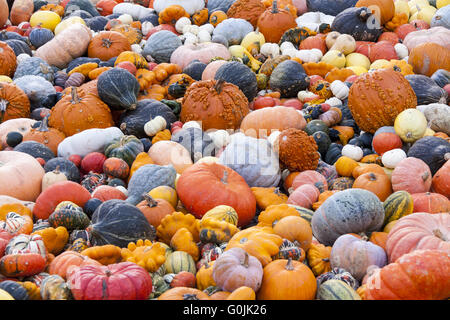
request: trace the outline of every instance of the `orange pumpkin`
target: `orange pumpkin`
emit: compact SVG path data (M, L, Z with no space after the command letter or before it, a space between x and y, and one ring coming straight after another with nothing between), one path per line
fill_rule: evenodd
M146 218L148 222L156 228L159 226L163 218L168 215L172 214L175 210L169 202L163 199L153 199L149 194L143 194L144 200L137 204L137 208L143 213Z
M189 18L190 16L182 6L178 5L170 5L165 8L165 9L160 12L159 11L159 16L158 20L159 24L168 24L174 26L177 21L178 20L183 17L187 17Z
M14 84L5 82L0 82L0 123L11 119L22 118L28 118L30 115L30 103L28 97L23 90ZM2 50L0 43L0 51ZM0 61L0 69L2 68ZM0 55L0 59L1 61L1 53ZM0 70L0 74L2 73Z
M368 172L360 175L354 180L353 188L358 188L367 190L373 193L383 202L389 195L393 193L392 187L391 186L391 182L388 176L384 172L381 174L372 172Z
M413 66L414 73L418 74L422 74L430 77L436 70L441 69L450 70L450 49L435 43L429 42L431 43L423 43L413 48L410 52L408 60L408 63Z
M66 137L64 133L55 128L48 128L48 115L41 121L41 125L37 128L31 129L28 133L23 136L23 141L35 141L40 143L48 147L56 156L58 146Z
M297 27L294 16L287 10L278 8L278 0L273 0L272 7L267 8L259 17L257 22L257 26L262 34L263 33L266 42L274 43L278 43L286 30Z
M13 76L16 69L17 64L16 60L16 56L12 48L6 43L2 41L0 41L0 75L5 75L9 77Z
M73 267L81 267L87 265L92 265L101 266L100 262L97 261L79 253L74 251L65 251L56 257L50 264L48 268L48 274L56 274L60 276L65 279L70 271Z
M394 17L395 11L394 0L359 0L355 5L355 7L367 7L372 10L372 12L381 24L382 25L389 21Z
M259 0L236 0L230 7L227 12L227 18L237 18L244 19L251 23L255 28L259 17L266 9L263 3Z
M98 58L103 61L107 61L112 58L117 56L124 51L131 51L131 46L126 36L116 31L102 31L93 37L88 47L88 57L93 58Z

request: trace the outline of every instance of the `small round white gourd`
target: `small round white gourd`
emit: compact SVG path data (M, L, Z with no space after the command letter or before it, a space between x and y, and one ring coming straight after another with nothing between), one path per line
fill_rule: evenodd
M131 47L132 51L136 53L141 55L143 51L143 50L140 44L135 44L131 45Z
M185 25L183 28L183 34L190 33L191 33L195 35L197 35L199 31L199 26L195 25Z
M42 180L41 188L42 192L50 186L58 182L64 181L68 180L65 174L59 171L59 167L58 166L55 170L45 173Z
M342 101L336 97L332 97L328 99L323 103L329 104L332 107L337 107L342 106Z
M131 15L127 14L124 14L120 15L117 19L121 21L124 24L128 24L128 25L132 23L133 21L133 17Z
M190 44L194 44L198 43L198 37L194 34L188 32L188 33L183 34L184 39L184 43L185 45Z
M158 116L147 122L144 126L144 130L147 135L151 137L155 135L160 131L164 130L166 128L167 124L166 120L161 116Z
M300 59L304 62L306 63L309 62L319 62L322 57L322 53L320 50L316 49L311 49L309 50L298 50L296 56L296 57Z
M298 50L293 47L291 48L286 48L286 49L282 51L282 55L287 55L291 57L291 58L296 57Z
M349 88L345 83L340 80L335 80L330 84L330 88L332 92L335 97L341 100L343 100L347 98L349 93Z
M405 59L403 58L408 57L409 52L408 51L408 47L404 46L406 45L399 43L395 45L394 48L399 59Z
M199 122L195 121L189 121L184 123L182 128L184 129L189 128L196 128L201 129L201 124Z
M312 92L305 90L303 90L298 92L297 97L301 102L303 102L308 98L319 97L319 96Z
M280 50L283 51L286 49L290 48L294 48L294 47L293 43L289 41L287 41L283 42L280 46Z
M208 31L204 30L200 30L198 34L197 35L198 40L200 43L209 42L211 41L211 35Z
M141 29L143 36L146 36L153 27L154 29L154 25L149 21L145 21L142 25Z
M343 147L342 152L342 156L346 156L356 161L358 161L362 159L363 157L363 151L359 146L348 144L347 144Z
M280 53L280 49L278 45L279 44L266 42L266 43L263 44L260 49L260 53L267 57L270 56L275 57L279 55Z
M387 168L394 169L398 163L407 157L407 155L404 150L397 148L399 149L393 149L388 151L384 153L381 159L383 166Z
M214 26L213 25L208 23L208 24L201 25L199 28L200 31L204 30L208 32L210 34L212 34L214 30Z
M191 25L191 21L190 19L186 17L181 17L183 18L178 19L175 24L175 28L178 33L184 33L183 31L185 26Z
M209 135L213 141L216 148L221 148L227 146L230 141L230 134L225 130L217 130L213 132L208 132Z

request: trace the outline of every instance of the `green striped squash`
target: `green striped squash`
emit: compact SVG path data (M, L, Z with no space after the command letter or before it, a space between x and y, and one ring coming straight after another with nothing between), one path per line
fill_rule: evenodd
M413 211L413 199L411 195L406 191L398 191L393 193L385 200L383 204L385 213L384 226L388 224L389 222L400 219L402 217L411 214Z
M362 300L358 293L346 283L344 281L331 279L333 280L328 280L321 284L318 289L316 297L318 300Z
M192 272L195 276L196 272L196 268L195 263L191 255L186 252L182 251L175 251L169 255L164 265L166 270L166 274L168 273L172 273L176 274L182 271Z
M291 207L292 207L297 210L297 211L300 215L300 216L311 224L311 220L314 213L314 211L310 210L300 206L289 204L287 205Z

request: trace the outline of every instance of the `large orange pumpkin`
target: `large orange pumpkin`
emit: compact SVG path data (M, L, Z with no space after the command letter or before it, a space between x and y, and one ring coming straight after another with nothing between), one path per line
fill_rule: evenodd
M7 20L8 20L9 12L9 8L6 0L0 0L0 27L4 26Z
M383 25L394 17L395 11L394 0L360 0L356 3L355 7L367 7L372 10L372 12L379 21L381 25Z
M16 60L16 56L12 48L6 43L2 41L0 41L0 75L5 75L9 77L13 76L16 69L17 64Z
M414 202L414 207L413 212L425 212L433 214L436 213L450 213L450 200L445 196L441 194L437 193L429 192L421 193L412 194L413 204Z
M286 30L297 27L294 16L287 10L281 9L278 8L278 1L274 0L271 7L267 8L259 17L257 22L257 26L259 30L264 36L266 42L274 43L278 43Z
M392 192L391 182L389 176L383 172L382 174L373 172L369 172L360 175L354 180L353 188L358 188L367 190L373 192L381 200L379 201L384 201Z
M103 61L107 61L112 58L117 56L124 51L131 51L131 46L127 38L122 34L116 31L102 31L93 37L88 47L88 56L92 58L98 58Z
M447 160L445 164L437 171L433 177L432 182L432 190L443 195L447 197L448 198L450 198L450 160Z
M350 88L348 99L348 106L356 122L360 129L373 134L378 129L383 126L393 126L396 116L405 109L411 108L415 108L417 104L417 98L410 84L401 73L390 69L381 69L360 75Z
M304 264L298 261L287 260L283 259L279 259L273 261L264 267L263 272L263 281L257 295L257 300L313 300L315 297L317 286L315 277L312 271Z
M238 215L238 226L244 226L250 222L255 215L256 205L256 200L254 195L242 176L230 168L217 163L196 163L182 173L177 182L176 188L179 198L186 209L200 219L206 212L219 205L227 205L233 207L236 211Z
M249 113L248 101L245 95L236 85L220 80L206 80L196 82L188 87L182 101L182 107L180 115L181 122L194 121L201 121L203 130L214 129L237 129L246 115Z
M69 92L62 97L51 110L51 113L49 119L49 125L63 132L66 136L70 136L85 130L95 128L107 128L115 125L114 124L110 109L100 98L79 88L72 87Z
M413 48L410 52L408 60L408 63L413 66L413 71L417 74L422 74L427 76L431 76L436 70L441 69L450 70L450 49L435 43L429 42L431 43L423 43Z
M24 91L13 83L0 82L0 123L11 119L22 118L28 118L30 114L30 103L28 98ZM2 50L0 47L0 51Z

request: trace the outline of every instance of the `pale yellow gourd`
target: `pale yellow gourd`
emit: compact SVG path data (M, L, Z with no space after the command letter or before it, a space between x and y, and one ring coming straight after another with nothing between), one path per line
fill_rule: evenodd
M263 34L257 30L247 34L242 40L240 45L245 48L245 49L251 53L253 49L253 48L257 48L257 53L259 53L261 46L265 44L265 39Z
M350 53L350 54L346 56L346 67L355 66L359 66L363 67L368 70L369 69L371 64L369 58L364 55L360 53Z
M333 65L338 68L342 68L345 67L346 59L345 55L341 52L337 50L330 50L322 57L321 61Z
M350 35L346 34L340 34L330 49L331 50L337 50L341 52L345 55L347 55L355 51L356 49L356 42L354 38Z
M400 136L403 141L411 143L423 137L427 128L427 122L426 118L424 114L418 110L413 108L410 108L403 111L399 114L397 116L394 123L394 127L396 134Z

